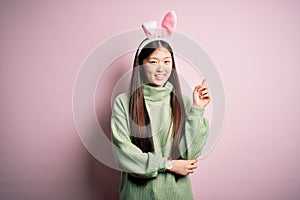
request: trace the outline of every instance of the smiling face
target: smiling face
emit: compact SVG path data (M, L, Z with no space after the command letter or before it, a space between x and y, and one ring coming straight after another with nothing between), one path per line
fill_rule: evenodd
M171 54L167 49L163 47L159 47L151 54L145 59L143 61L143 69L146 80L146 84L151 85L157 87L163 87L163 86L171 75L172 67L172 59Z

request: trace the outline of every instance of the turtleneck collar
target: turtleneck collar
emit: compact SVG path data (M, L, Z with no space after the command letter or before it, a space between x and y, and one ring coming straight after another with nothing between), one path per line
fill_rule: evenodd
M158 101L167 98L169 96L173 89L173 85L169 82L165 82L167 83L163 86L165 87L156 87L147 85L143 85L143 94L145 99L152 101Z

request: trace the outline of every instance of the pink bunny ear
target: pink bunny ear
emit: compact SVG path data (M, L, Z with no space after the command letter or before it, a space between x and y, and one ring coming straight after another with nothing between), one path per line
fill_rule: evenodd
M144 32L148 38L152 39L156 37L156 31L157 23L156 21L152 21L150 22L144 23L143 22L142 27L144 31Z
M162 21L162 25L161 23L162 28L166 30L167 37L168 36L170 36L175 29L176 27L177 22L177 18L175 12L173 11L171 11L167 13L164 17Z

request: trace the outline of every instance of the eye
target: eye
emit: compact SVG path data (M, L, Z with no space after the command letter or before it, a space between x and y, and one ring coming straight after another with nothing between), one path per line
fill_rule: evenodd
M165 64L169 64L168 65L172 62L170 60L166 60L165 63Z
M152 64L157 64L157 61L155 60L150 60L149 63Z

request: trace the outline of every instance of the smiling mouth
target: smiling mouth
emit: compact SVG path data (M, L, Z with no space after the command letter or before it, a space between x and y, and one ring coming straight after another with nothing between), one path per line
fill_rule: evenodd
M154 76L157 78L155 79L160 80L164 79L165 75L163 74L158 74Z

